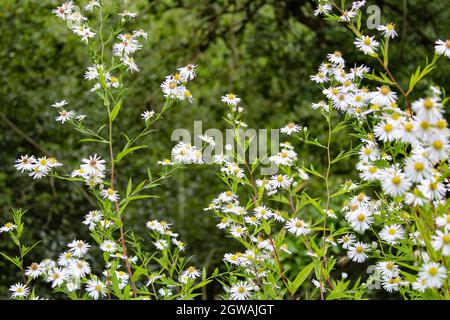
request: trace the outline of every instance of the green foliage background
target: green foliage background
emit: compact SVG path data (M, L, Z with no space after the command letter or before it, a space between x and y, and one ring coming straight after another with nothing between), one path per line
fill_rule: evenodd
M123 180L119 181L124 186L126 176L144 174L146 165L157 169L156 161L170 157L172 131L177 128L192 129L194 120L203 120L203 128L225 128L221 117L225 111L219 97L229 91L235 92L244 100L249 128L278 128L293 120L311 129L313 135L322 135L324 125L309 105L322 97L309 78L329 52L340 49L349 63L366 63L365 57L355 51L352 36L345 29L313 16L313 1L303 0L172 0L130 0L130 10L139 12L139 16L131 27L142 28L150 34L136 58L141 71L127 81L130 89L118 124L125 130L135 132L142 129L141 111L161 106L162 96L159 86L165 75L188 63L198 63L198 78L190 86L196 100L193 105L180 104L159 125L159 131L149 136L146 141L150 146L122 164ZM79 143L80 134L54 121L54 112L48 107L57 100L68 99L71 107L88 115L87 125L103 120L103 110L89 90L89 85L82 77L87 65L86 51L78 40L50 11L61 2L52 0L0 0L0 223L4 223L11 207L29 209L26 219L28 229L25 238L43 241L29 258L55 257L70 239L90 236L81 222L85 213L94 208L83 195L80 186L47 179L32 182L13 168L14 160L21 154L43 155L47 151L62 161L67 172L78 165L81 158L93 153L106 155L106 151L97 146ZM227 240L215 226L217 222L203 210L216 193L223 191L215 173L216 168L204 166L190 167L172 178L162 187L160 199L152 199L132 207L126 219L126 225L145 237L145 221L163 217L175 223L175 228L189 244L189 253L194 255L194 263L212 268L220 264L222 254L233 250L237 243ZM448 39L450 7L445 0L384 0L367 2L381 7L382 22L395 21L400 35L393 43L390 64L400 82L406 83L417 65L433 52L435 39ZM18 275L0 259L0 297L7 297L7 287L18 279ZM432 78L441 86L449 82L450 63L441 63ZM348 178L353 165L351 160L333 173L336 186ZM321 161L325 156L305 148L297 151L306 162ZM342 138L334 146L336 152L351 139L347 132L342 132ZM0 252L11 249L5 237L0 236ZM314 183L309 187L320 195L320 185ZM212 298L216 292L213 287L207 295ZM424 90L428 84L425 80L421 85ZM289 263L302 263L299 258Z

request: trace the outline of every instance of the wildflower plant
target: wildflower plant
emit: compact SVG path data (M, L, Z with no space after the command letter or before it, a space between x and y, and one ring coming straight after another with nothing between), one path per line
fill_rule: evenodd
M444 106L448 101L443 88L431 86L426 96L417 96L415 87L435 68L440 56L448 56L448 41L436 40L435 54L423 67L419 66L411 77L407 89L398 82L389 66L389 44L398 36L393 23L378 26L376 35L370 35L362 29L362 9L366 1L354 1L350 7L333 1L319 1L315 14L344 25L356 36L354 43L359 51L373 59L374 67L359 65L349 66L340 51L331 52L311 80L320 88L324 96L320 101L312 103L312 108L318 111L326 122L328 130L324 139L312 137L306 127L291 122L279 130L296 141L281 144L282 150L277 154L267 155L279 168L279 173L271 176L256 176L263 159L249 163L241 151L247 151L250 142L239 135L239 129L246 125L242 120L245 114L241 99L234 94L227 94L220 99L229 107L224 119L234 130L236 149L231 155L217 158L220 169L218 174L225 187L224 192L215 197L205 210L214 212L220 220L217 226L242 244L243 251L226 253L223 259L230 272L223 280L226 297L234 299L277 299L298 297L328 299L361 299L373 289L381 289L408 299L448 299L448 259L450 238L448 232L448 182L449 130L444 115ZM354 167L359 177L358 181L349 180L339 187L330 183L334 168L344 161L352 161L356 156L358 160ZM338 265L350 263L372 263L376 268L370 276L356 275L351 279L337 273ZM312 146L325 153L326 165L322 168L304 161L296 151L296 144ZM359 142L332 155L331 147L338 133L346 129ZM308 187L312 179L322 181L322 198L311 197ZM292 267L291 254L305 252L299 269ZM311 285L303 285L308 277L312 278ZM374 288L373 281L381 284Z
M121 170L121 161L148 147L144 139L154 130L153 125L178 104L193 102L193 95L187 87L196 76L197 65L189 64L162 80L161 89L165 100L159 111L142 110L143 129L135 137L121 131L122 141L115 141L116 122L122 108L126 107L127 82L132 74L140 71L135 58L142 46L140 41L148 36L144 30L129 31L126 24L138 14L126 10L126 2L88 1L82 11L70 0L54 10L54 14L65 22L86 47L91 61L85 76L105 113L107 122L96 128L86 125L85 115L68 107L70 103L64 100L53 103L56 121L71 126L85 137L80 141L99 145L96 153L80 158L80 166L65 174L62 161L44 155L23 155L15 162L16 169L37 180L47 176L84 185L99 206L86 214L82 223L90 232L92 240L74 239L56 256L27 264L26 256L38 243L26 245L21 242L23 210L11 210L12 220L0 227L0 234L9 236L17 248L18 256L1 255L21 270L22 279L10 286L11 297L17 299L37 299L36 289L43 284L71 299L193 299L199 290L215 279L223 286L222 299L361 299L371 297L375 288L405 299L449 299L450 214L449 191L449 131L444 111L448 101L444 88L432 84L426 91L419 90L440 60L450 57L450 40L436 40L434 55L412 74L406 86L396 78L389 64L389 49L398 36L394 21L379 26L374 30L363 30L363 9L367 1L346 1L319 0L313 14L346 27L354 37L353 44L369 62L368 66L347 61L341 50L329 53L310 80L323 94L310 105L323 119L327 129L324 135L315 137L299 120L287 124L279 131L291 141L280 143L280 151L253 159L248 154L254 136L244 136L246 111L244 98L230 92L220 98L225 109L224 120L233 133L233 145L225 146L226 152L212 157L223 192L212 196L204 211L212 213L217 220L217 228L240 244L241 250L224 253L223 260L225 272L208 274L205 267L194 267L184 255L186 245L168 222L150 218L146 225L150 241L146 241L127 226L127 213L134 204L157 196L157 187L185 164L204 164L203 150L216 147L216 140L206 135L200 136L202 147L180 142L173 147L170 160L159 161L161 171L155 176L148 168L146 177L127 177ZM355 179L336 186L333 176L343 161L353 163ZM304 146L318 150L314 155L325 157L325 162L310 162L302 152ZM347 146L336 154L333 147L344 131L349 135ZM277 173L267 174L261 168L267 160L277 168ZM355 274L341 273L341 267L354 263ZM93 267L99 258L102 262L101 270ZM311 190L311 186L320 186L320 190Z
M194 79L196 65L189 64L166 78L161 85L164 102L160 111L146 110L141 114L143 122L141 131L135 137L121 131L122 141L114 141L117 120L121 109L126 107L127 82L139 68L134 57L142 47L141 40L148 36L144 29L131 31L127 27L129 21L138 15L127 10L127 1L89 1L81 10L72 0L52 10L55 16L65 22L71 31L80 38L89 55L91 65L87 67L84 78L92 84L91 93L95 96L106 117L106 122L96 129L86 124L85 115L68 107L70 103L66 100L58 101L51 106L56 112L55 120L72 127L85 137L79 141L86 143L92 143L98 146L97 152L80 160L80 166L64 174L62 163L52 157L23 155L16 162L16 169L38 180L47 176L75 183L83 183L98 206L86 214L83 223L90 231L91 241L73 239L59 255L25 265L24 258L36 244L29 247L21 243L20 237L25 227L21 219L23 211L12 211L13 222L7 222L0 231L9 235L18 248L18 257L3 256L19 268L22 274L22 282L10 287L12 298L29 299L36 298L35 289L40 285L50 286L54 292L62 293L69 299L170 299L181 298L190 299L198 295L197 290L211 281L204 272L191 264L185 254L186 245L172 229L170 222L151 220L147 223L149 242L136 234L126 226L127 213L133 204L158 196L153 191L179 168L176 164L164 162L161 172L154 176L148 167L146 178L127 178L120 170L121 160L149 146L144 140L153 130L153 124L163 119L164 114L181 101L193 102L193 96L186 87L187 82ZM100 257L103 262L101 270L95 270L92 266Z

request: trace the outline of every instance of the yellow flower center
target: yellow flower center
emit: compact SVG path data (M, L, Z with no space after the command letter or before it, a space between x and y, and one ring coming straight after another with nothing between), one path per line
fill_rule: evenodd
M434 107L433 101L429 98L428 98L424 100L424 107L428 110L429 110Z
M390 228L388 231L389 234L391 235L395 235L396 234L396 230L394 228Z
M433 147L437 150L439 150L443 148L443 142L440 140L435 141L433 143Z
M430 123L427 121L422 121L420 124L421 128L424 130L428 130L430 126Z
M401 182L401 180L399 176L394 176L392 179L392 183L396 185L399 185Z
M388 123L384 125L384 128L385 132L391 132L393 130L393 126L390 124Z
M377 170L377 168L373 166L371 166L368 171L372 174L374 174Z
M363 253L364 252L364 248L361 246L357 246L356 248L356 252L359 253Z
M413 124L412 123L408 123L404 125L404 130L407 132L411 132L413 128Z
M441 119L437 121L436 125L438 129L445 129L447 125L447 122L443 119Z
M442 239L444 243L444 244L449 245L450 243L450 235L446 234L442 237Z
M361 213L357 216L357 220L360 222L363 222L365 220L366 216L362 213Z
M301 221L297 221L295 224L296 227L299 228L303 227L303 223Z
M387 95L391 92L390 88L387 86L382 86L380 90L380 92L381 94L386 96Z
M425 167L423 163L417 162L419 163L415 163L414 167L415 171L420 171L424 170L424 166Z
M438 269L435 267L431 267L428 269L428 273L432 276L434 276L438 273Z

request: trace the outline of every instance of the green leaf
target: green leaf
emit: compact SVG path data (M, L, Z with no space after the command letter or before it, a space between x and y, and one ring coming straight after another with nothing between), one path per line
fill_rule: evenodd
M79 142L87 142L102 143L108 144L109 142L105 140L96 139L90 138L87 138L79 140Z
M117 163L118 162L128 154L140 149L146 148L148 147L143 145L141 146L137 146L129 148L127 148L121 151L116 157L114 161Z
M135 272L134 272L132 277L132 281L135 282L139 279L140 276L147 273L147 270L145 268L139 267L138 268Z
M315 264L316 263L312 262L299 272L295 279L290 285L290 291L294 294L307 278L313 269Z
M117 116L121 108L122 104L122 100L120 100L114 107L111 112L110 115L110 122L113 122Z
M128 184L126 193L126 197L127 197L131 194L132 188L132 178L130 178Z
M15 258L10 257L4 253L0 252L0 256L1 255L6 259L15 265L19 268L21 268L20 260L17 257Z

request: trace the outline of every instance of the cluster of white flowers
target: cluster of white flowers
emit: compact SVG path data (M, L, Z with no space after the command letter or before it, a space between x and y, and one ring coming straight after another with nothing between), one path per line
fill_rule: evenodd
M60 6L53 10L53 13L62 20L70 22L71 30L77 35L81 37L82 41L88 43L89 39L93 38L97 34L91 30L87 23L87 18L80 13L79 8L71 1L64 3ZM92 11L95 6L99 6L99 2L95 4L86 6L86 10Z
M45 156L36 158L34 155L29 156L27 155L23 155L14 162L16 162L15 166L18 171L24 172L28 172L29 177L30 175L34 179L39 179L49 174L53 168L58 167L63 165L55 158L51 157L49 158Z
M288 166L288 167L292 166L297 159L297 154L294 150L294 148L291 144L287 143L280 144L280 146L284 148L283 149L275 155L273 155L269 158L271 162L272 162L279 166Z
M397 107L385 105L377 113L378 123L374 128L374 136L383 143L394 142L411 147L410 154L401 162L388 163L393 160L391 155L380 152L380 145L373 139L363 139L365 144L360 151L360 161L357 166L362 179L366 181L380 181L384 192L393 197L404 196L407 204L415 206L422 206L427 203L438 205L445 200L445 193L448 188L441 178L441 173L433 168L439 163L448 159L450 147L448 136L449 132L446 121L443 117L443 113L439 88L433 88L434 94L430 97L420 99L412 104L413 115L403 111ZM375 164L383 159L384 165L380 167Z
M105 164L106 161L96 154L92 155L94 156L89 156L89 159L83 159L82 163L78 169L72 171L71 176L74 177L80 177L84 179L86 184L91 188L97 185L101 185L105 177L104 173L106 169Z
M57 121L62 123L63 124L70 121L76 120L80 122L84 120L86 116L83 114L77 114L74 110L70 110L68 111L63 107L69 103L65 100L61 100L63 101L58 101L50 106L58 110L58 116L54 119Z
M190 164L203 164L203 158L202 151L188 143L180 142L175 146L174 146L171 153L172 155L172 159L173 163ZM162 164L167 164L166 162Z
M165 97L179 101L187 100L192 103L193 101L193 97L191 91L187 89L185 85L189 81L193 80L196 76L196 64L189 64L185 66L178 68L178 72L172 75L167 76L161 85L162 92L163 92Z

